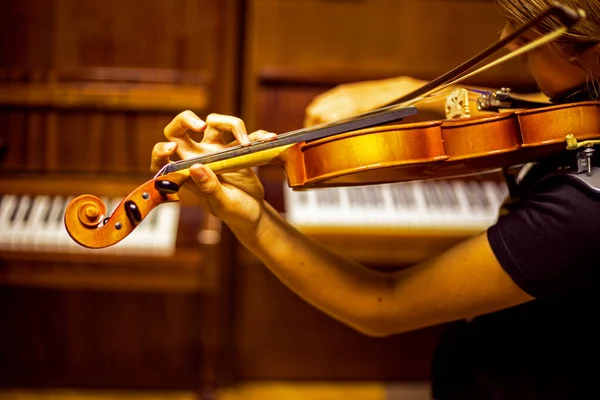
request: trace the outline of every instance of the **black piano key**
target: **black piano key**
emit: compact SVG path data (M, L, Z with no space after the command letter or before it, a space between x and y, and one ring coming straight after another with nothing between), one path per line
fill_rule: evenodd
M152 210L147 216L146 227L152 230L153 229L157 226L158 222L158 211L156 210Z
M348 201L351 207L360 207L364 202L362 199L362 195L358 187L348 187L347 190Z
M366 191L369 202L372 206L377 208L384 207L384 203L385 204L383 195L381 187L370 187L368 186L363 188Z
M431 185L427 184L423 184L421 187L426 208L432 210L438 210L441 206L438 199L432 189Z
M24 223L28 221L32 211L34 203L34 199L30 199L29 204L28 202L27 208L23 217L23 221Z
M440 190L439 186L437 182L434 182L430 184L429 185L432 195L435 200L436 204L440 210L443 210L447 208L447 203L444 199L443 195Z
M390 191L395 208L413 208L416 206L417 202L414 192L411 185L405 184L398 184L389 186Z
M351 187L347 190L350 205L354 207L359 207L379 208L384 206L384 200L383 196L379 187L372 187L367 186L363 187Z
M51 201L50 200L47 208L45 212L43 218L42 216L42 221L43 225L45 225L49 222L51 213L52 211L53 202Z
M66 209L71 199L67 198L65 199L64 199L62 203L61 212L58 212L57 214L57 218L56 222L58 223L62 223L64 219L64 214L65 216Z
M21 199L17 199L16 204L9 218L9 221L11 224L15 222L16 218L22 204Z
M319 205L330 206L339 206L341 203L341 196L339 191L334 189L330 189L324 188L326 189L320 189L316 190L316 198Z
M458 198L451 185L448 182L440 181L437 186L441 196L444 202L450 209L455 210L460 210L460 203Z
M468 183L466 192L470 207L481 209L486 209L491 207L491 204L485 192L481 186L475 181L472 181Z
M297 201L300 206L307 206L309 203L309 193L306 191L299 190L297 191L293 191L296 196Z
M499 184L495 184L493 185L492 185L494 189L496 200L500 203L504 202L504 201L508 195L508 188L504 185Z

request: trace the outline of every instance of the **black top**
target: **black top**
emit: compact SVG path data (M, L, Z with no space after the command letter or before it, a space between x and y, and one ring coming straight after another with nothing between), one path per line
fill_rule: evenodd
M553 399L600 398L600 392L594 396L599 348L600 330L596 318L600 304L597 293L600 265L596 251L600 242L600 195L582 187L572 177L556 176L544 180L512 206L509 214L500 218L487 232L492 249L504 269L521 288L537 299L528 303L476 318L470 322L463 321L452 324L443 336L435 355L433 367L433 395L435 399Z
M537 178L521 193L517 201L506 206L508 211L487 233L492 250L501 265L517 285L536 299L525 304L475 318L471 322L463 321L450 324L442 338L434 356L432 374L432 393L435 400L460 399L582 399L600 398L600 390L596 389L600 368L595 363L600 360L600 329L596 320L600 309L599 288L600 282L600 195L573 177L562 174Z

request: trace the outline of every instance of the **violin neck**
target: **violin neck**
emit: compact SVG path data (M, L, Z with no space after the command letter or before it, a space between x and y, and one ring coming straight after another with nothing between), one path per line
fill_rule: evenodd
M217 174L227 172L236 171L241 169L248 168L271 164L283 164L283 159L282 154L295 144L288 144L248 154L245 154L222 160L207 163L206 165Z
M205 165L226 166L227 170L233 169L234 161L228 161L235 158L242 162L241 167L263 165L276 162L277 158L284 150L297 143L315 140L337 134L381 125L401 120L405 117L418 113L415 107L404 107L373 111L340 121L280 134L276 140L267 140L254 142L247 146L237 145L226 150L218 152L174 162L167 165L158 173L163 175L190 168L193 164L201 163ZM279 149L272 152L268 150Z

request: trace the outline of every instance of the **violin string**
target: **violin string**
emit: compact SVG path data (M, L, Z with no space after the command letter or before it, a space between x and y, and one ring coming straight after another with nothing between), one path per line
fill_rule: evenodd
M568 27L564 26L541 37L536 40L493 61L473 71L468 72L482 61L520 36L534 28L547 18L559 13L565 13L565 7L559 6L552 6L548 10L532 20L524 24L513 32L457 67L417 89L387 104L382 107L338 120L332 121L279 134L275 140L265 140L252 143L259 143L267 141L276 141L293 136L298 136L298 142L302 141L302 135L345 123L375 116L388 111L409 106L425 99L447 88L484 71L534 49L563 35L568 31ZM206 157L216 154L212 153L177 161L171 162L170 166L176 168L202 162ZM217 153L224 155L235 154L239 149L247 147L239 144ZM577 18L569 18L571 23L584 16L583 11L577 10ZM157 173L158 177L164 168Z
M171 170L176 170L188 168L191 164L202 163L202 161L217 154L221 155L224 157L229 154L235 155L239 150L244 149L249 145L255 146L258 144L268 142L280 142L284 141L289 142L288 138L294 138L294 142L301 142L308 135L328 128L332 128L350 122L359 122L364 120L373 119L374 124L369 126L363 126L366 128L379 124L376 119L380 114L384 114L388 112L406 107L394 105L383 109L379 109L342 119L305 128L298 129L277 135L276 139L268 139L252 142L247 145L242 145L238 144L227 148L227 149L190 158L183 160L174 161L168 164ZM164 168L158 172L156 176L162 175ZM260 149L255 150L260 152Z

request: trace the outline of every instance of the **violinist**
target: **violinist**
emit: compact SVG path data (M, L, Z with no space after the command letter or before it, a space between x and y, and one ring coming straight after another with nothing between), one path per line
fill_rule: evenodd
M251 169L217 175L202 165L191 166L192 187L204 207L227 224L242 244L255 254L285 285L315 307L364 334L380 337L443 323L449 323L432 362L432 397L438 400L455 399L585 399L600 397L596 381L597 361L600 356L600 331L596 320L600 303L600 262L596 250L600 236L600 189L569 174L553 173L562 169L561 159L540 160L520 182L517 197L506 203L496 224L435 258L391 274L377 272L325 249L290 226L263 198L263 188ZM588 16L562 38L528 53L523 60L545 97L556 103L597 99L600 76L600 3L596 0L560 0L567 6L584 10ZM240 143L274 137L273 133L259 131L248 134L243 121L235 117L212 114L203 121L190 111L184 111L165 127L166 142L156 144L152 154L152 171L158 171L177 153L183 159L226 148L223 133L231 132ZM318 97L307 110L307 123L330 121L368 109L397 97L420 83L411 77L345 85ZM498 0L507 18L504 34L548 8L551 0ZM537 32L510 44L513 49L554 28L551 21L542 25ZM600 171L592 169L600 181Z

